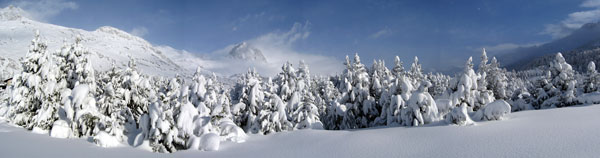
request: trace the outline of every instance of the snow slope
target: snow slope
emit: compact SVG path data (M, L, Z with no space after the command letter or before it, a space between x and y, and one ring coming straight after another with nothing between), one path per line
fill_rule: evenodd
M186 59L195 58L192 54L182 51L177 50L164 46L154 46L140 37L134 36L126 32L110 26L104 26L92 31L65 27L36 21L26 18L27 13L19 8L10 6L5 8L0 9L0 57L9 58L11 62L18 62L19 58L24 57L34 36L35 30L39 30L43 40L47 42L49 51L53 52L63 46L64 42L72 43L78 35L82 38L82 44L91 51L91 58L94 68L101 71L108 70L113 62L120 67L125 66L131 58L136 59L138 68L145 74L156 75L173 76L176 74L191 74L197 65L201 65L201 60L196 58L197 63L187 63L186 67L182 67L170 58L174 56L185 56Z
M598 157L600 153L600 126L598 126L600 105L588 105L544 110L526 111L509 114L505 120L480 122L473 126L458 126L441 124L410 128L404 127L376 128L347 131L303 130L298 131L277 133L265 136L261 135L253 135L244 143L239 143L226 142L222 144L219 151L212 152L194 151L182 151L174 153L167 157ZM26 132L20 128L0 123L0 152L3 157L163 157L168 155L155 153L129 147L105 148L98 147L82 139L57 139L42 135ZM21 149L32 149L36 152L25 152Z

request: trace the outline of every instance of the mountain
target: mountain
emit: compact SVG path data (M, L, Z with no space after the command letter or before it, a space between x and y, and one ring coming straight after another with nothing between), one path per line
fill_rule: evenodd
M584 25L567 36L542 45L529 47L521 47L508 52L503 55L499 55L499 60L506 64L506 68L520 70L532 68L540 64L541 58L546 55L552 55L558 52L563 52L563 55L567 55L564 52L579 52L596 48L600 46L600 22L598 23L589 23Z
M229 52L229 57L234 59L238 59L248 61L256 61L267 62L267 60L260 49L256 48L249 44L245 42L243 42L234 46Z
M112 67L113 62L119 67L124 67L128 62L132 58L136 60L139 70L146 74L153 75L173 76L177 74L187 75L192 73L196 66L201 65L199 57L194 63L186 63L186 67L183 67L177 63L183 59L189 60L195 58L192 54L163 46L154 46L142 38L132 35L126 32L110 26L103 26L93 31L71 28L40 22L27 18L27 13L19 8L10 6L0 10L0 56L5 58L11 63L6 65L18 65L19 58L24 57L28 50L30 43L34 36L35 31L39 30L42 38L48 45L48 51L53 52L63 46L65 42L72 43L77 36L82 37L82 44L91 52L90 59L95 69L99 71L103 71ZM175 60L169 57L183 57Z
M561 52L567 63L571 64L574 70L581 72L587 72L587 66L591 60L596 63L600 63L600 47L589 49L577 49L570 51L565 52ZM543 66L548 66L555 58L555 53L549 54L536 58L532 60L522 67L525 69L529 69L538 67Z

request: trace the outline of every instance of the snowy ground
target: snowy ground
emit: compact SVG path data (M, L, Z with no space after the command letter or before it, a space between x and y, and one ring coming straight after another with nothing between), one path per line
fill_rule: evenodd
M247 142L238 144L226 141L218 152L182 151L170 155L150 152L129 147L109 148L100 148L84 139L57 139L44 135L27 132L23 129L9 125L5 123L0 123L0 149L1 157L166 157L317 157L598 157L600 151L600 105L591 105L554 109L518 112L509 115L507 120L499 121L479 122L474 126L432 125L425 127L410 128L404 127L378 128L344 131L305 130L272 134L267 136L257 135L251 135Z

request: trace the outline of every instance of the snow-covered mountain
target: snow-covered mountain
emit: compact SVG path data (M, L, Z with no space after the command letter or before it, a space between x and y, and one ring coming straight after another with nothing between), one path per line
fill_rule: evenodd
M91 60L95 69L101 71L106 70L111 67L113 62L120 67L124 66L131 58L135 59L140 70L146 74L172 76L176 74L191 74L196 66L201 64L201 60L192 54L174 49L164 46L154 46L142 38L132 35L126 32L110 26L103 26L93 31L71 28L40 22L27 18L27 13L19 8L10 6L0 10L0 56L6 58L14 65L22 57L27 53L30 43L34 36L35 30L39 30L43 39L48 45L49 51L54 51L61 48L65 42L72 43L78 35L82 38L82 44L91 51ZM188 63L184 68L169 57L183 57L178 59L194 60L194 63Z
M510 69L525 70L536 66L539 61L543 59L545 55L554 54L558 52L563 52L563 53L572 51L579 52L596 48L600 46L600 22L596 23L589 23L584 25L580 28L576 30L568 36L561 38L539 46L525 47L519 48L509 51L503 55L499 55L499 60L506 64L506 67Z
M234 46L229 52L229 57L233 58L234 59L239 59L249 61L256 61L267 62L266 58L263 54L261 50L245 42L243 42Z

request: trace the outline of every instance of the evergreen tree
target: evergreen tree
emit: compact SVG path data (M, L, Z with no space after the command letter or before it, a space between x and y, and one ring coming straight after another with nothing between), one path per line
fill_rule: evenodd
M407 125L417 126L430 123L438 120L438 111L436 103L428 92L427 88L428 88L432 85L428 81L424 81L420 85L418 89L412 94L410 98L407 102L407 108L402 109L402 124Z
M587 67L587 71L585 75L584 85L583 89L585 94L586 93L596 92L598 89L597 87L599 79L598 72L596 71L596 67L594 62L592 61L590 61Z
M508 79L506 75L506 70L504 69L499 68L499 64L495 57L493 57L491 62L488 67L488 76L486 79L488 84L487 85L487 89L491 90L493 92L495 99L501 99L505 100L509 99L509 94L508 96L506 90L508 86Z
M542 104L542 108L547 107L562 107L577 104L575 93L575 85L577 84L577 80L575 80L575 73L570 64L567 63L561 53L557 53L554 61L550 65L551 78L552 78L551 82L556 88L554 92L552 92L556 97L546 101Z

